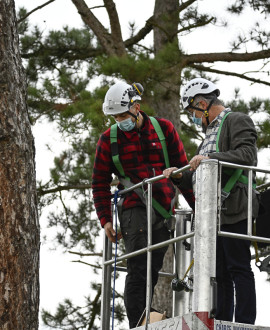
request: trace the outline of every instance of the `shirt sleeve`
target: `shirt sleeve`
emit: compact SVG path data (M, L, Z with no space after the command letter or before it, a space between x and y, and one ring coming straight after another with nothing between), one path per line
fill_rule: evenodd
M99 140L97 145L95 158L92 177L92 187L94 203L96 209L97 215L100 220L102 227L104 226L106 222L112 222L111 201L111 192L112 172L113 174L112 166L110 146L110 141L108 137L102 134Z
M163 130L166 140L170 165L172 167L182 168L188 164L187 156L181 139L180 139L179 135L174 126L170 121L166 120L161 120L160 124ZM190 207L194 210L195 206L195 200L193 192L192 187L189 188L185 187L181 188L177 185L178 188L183 195Z
M255 127L253 122L251 118L244 114L235 112L230 115L226 120L222 129L220 137L219 146L220 151L217 153L213 153L209 154L209 158L214 159L221 161L246 165L252 166L256 166L257 162L257 152L256 143L257 135Z

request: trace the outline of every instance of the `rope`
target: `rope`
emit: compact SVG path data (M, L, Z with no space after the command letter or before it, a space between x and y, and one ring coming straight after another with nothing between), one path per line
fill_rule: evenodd
M194 263L194 258L193 258L184 276L182 280L184 280L188 273L192 267Z
M118 191L116 191L114 195L114 205L115 223L115 229L116 235L115 250L114 267L113 287L113 294L112 311L112 330L114 329L114 321L115 303L115 287L116 273L116 269L117 251L117 207Z

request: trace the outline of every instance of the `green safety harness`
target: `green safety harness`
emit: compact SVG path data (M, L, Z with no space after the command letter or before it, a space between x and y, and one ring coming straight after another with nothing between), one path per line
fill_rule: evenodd
M111 125L110 136L111 147L112 159L114 164L120 175L119 181L127 188L133 186L133 184L128 176L126 176L125 172L121 163L118 150L117 135L117 124ZM167 149L166 140L162 130L156 118L152 117L149 117L154 128L157 134L161 144L165 162L166 168L170 167L168 154ZM159 212L164 219L168 219L172 217L175 198L171 202L171 208L168 212L156 199L152 198L152 204L154 209ZM144 190L141 188L134 189L134 190L140 198L145 205Z
M242 174L243 170L239 169L225 168L223 172L231 176L230 177L225 186L222 190L221 194L224 199L223 198L223 202L229 195L231 190L237 181L242 182L240 183L248 184L248 177ZM256 260L255 264L260 270L261 271L269 271L269 262L270 256L269 256L262 261L260 261L259 255L258 251L259 251L257 242L255 241L254 240L253 245L255 250L255 254ZM225 119L232 112L228 112L223 118L220 125L217 136L216 147L216 151L219 152L219 148L218 145L221 128ZM256 231L255 222L253 225L253 231L256 236ZM253 189L256 189L256 185L257 184L253 183Z
M223 170L226 174L230 176L230 177L221 192L221 196L222 204L227 197L229 196L230 192L236 183L238 181L245 184L248 184L248 177L242 174L243 170L242 169L224 168ZM182 280L179 280L179 286L178 290L192 291L187 284L187 281L185 281L187 274L190 270L193 265L194 261L194 258L193 258L190 265L187 270ZM224 122L227 117L232 112L229 112L223 117L218 130L216 142L216 152L219 152L219 147L218 145L222 126ZM255 244L256 256L256 260L257 262L258 249ZM253 184L253 188L256 188L256 185ZM256 242L253 243L257 244Z
M237 181L246 184L248 184L248 177L241 173L243 173L243 169L239 169L225 168L224 173L230 176L230 177L226 184L222 190L221 195L223 201L228 197L232 189L236 183ZM232 112L229 112L222 118L217 135L216 144L216 152L219 152L219 146L218 146L221 130L222 127L224 122L227 117ZM253 188L256 188L256 184L253 184Z

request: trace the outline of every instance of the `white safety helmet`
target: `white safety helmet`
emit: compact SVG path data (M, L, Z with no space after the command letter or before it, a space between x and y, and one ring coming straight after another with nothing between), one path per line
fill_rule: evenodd
M209 94L213 92L215 93L217 97L220 95L220 92L216 85L210 81L206 79L202 78L195 78L188 82L184 88L183 89L181 95L181 101L184 108L185 110L193 102L196 95L198 95Z
M141 100L140 96L143 92L143 87L138 83L134 83L130 85L124 82L119 82L110 87L105 96L103 107L103 111L105 115L113 115L123 113L128 111L133 104L133 102L137 100Z

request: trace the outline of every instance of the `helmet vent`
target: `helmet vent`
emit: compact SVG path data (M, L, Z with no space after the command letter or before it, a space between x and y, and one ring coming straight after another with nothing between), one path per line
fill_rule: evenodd
M206 83L205 82L201 88L202 89L206 89L210 86Z

